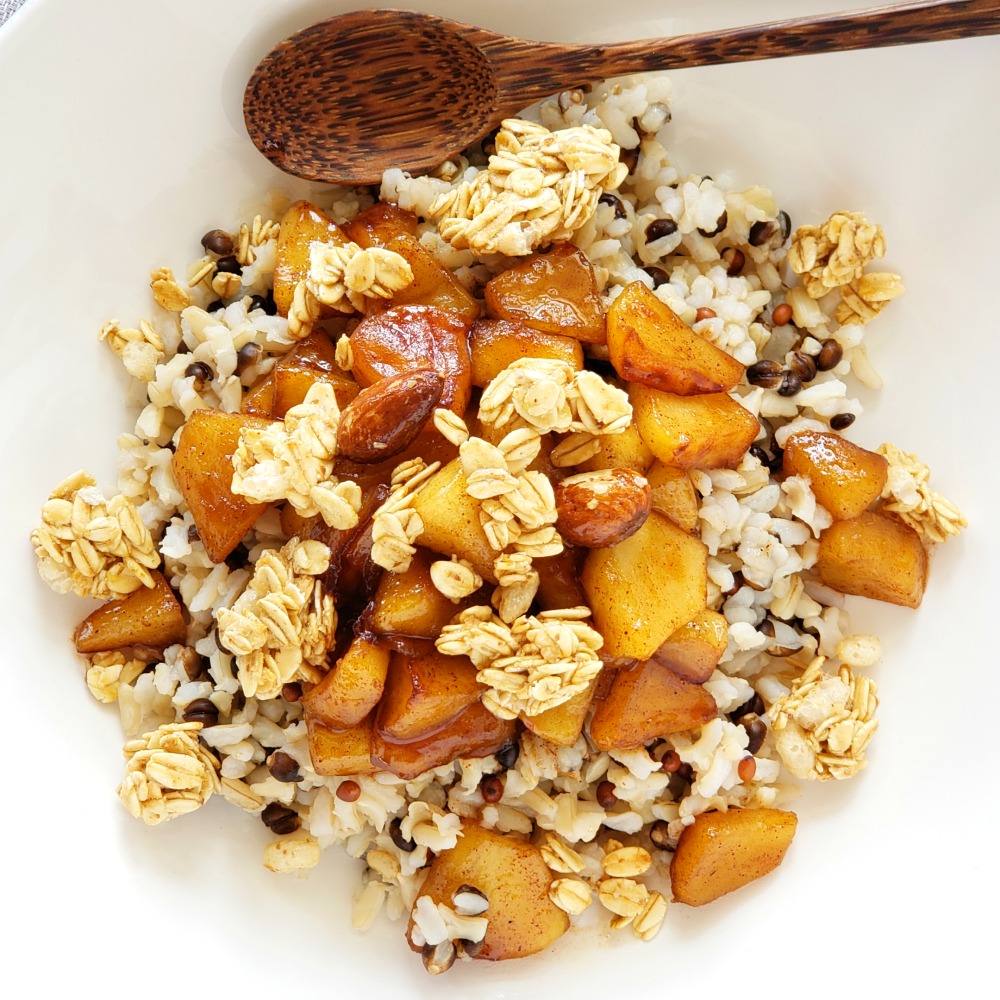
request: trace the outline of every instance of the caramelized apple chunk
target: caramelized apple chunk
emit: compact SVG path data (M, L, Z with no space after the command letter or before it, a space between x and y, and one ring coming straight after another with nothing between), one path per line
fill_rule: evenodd
M626 287L610 306L607 317L607 342L611 363L623 379L682 396L698 394L727 392L738 384L743 376L744 367L731 356L692 330L642 282L636 281Z
M583 369L583 351L580 341L554 333L543 333L523 323L504 320L480 319L473 324L470 335L470 346L473 384L483 388L498 374L515 361L524 357L546 358L565 362L577 370Z
M379 703L385 686L390 656L390 652L362 638L355 638L334 666L317 685L310 690L301 701L310 714L328 726L337 729L347 729L360 724Z
M350 241L341 228L323 212L314 205L301 199L289 206L282 217L276 249L273 295L279 314L286 317L293 300L296 285L307 277L310 266L310 251L314 243L344 247Z

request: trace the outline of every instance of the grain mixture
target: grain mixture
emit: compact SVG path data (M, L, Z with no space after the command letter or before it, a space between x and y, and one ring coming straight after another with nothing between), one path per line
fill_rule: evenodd
M127 742L120 800L134 816L154 825L202 806L214 793L259 816L274 834L263 863L277 873L310 869L335 842L364 865L353 922L408 916L407 939L433 973L461 958L527 955L561 933L570 917L601 907L610 926L650 940L666 918L669 898L697 904L758 876L749 839L747 869L719 888L686 868L700 825L735 816L780 817L798 779L842 779L862 770L876 726L878 638L851 634L843 592L917 605L927 550L965 526L959 510L930 488L928 468L893 443L860 450L840 436L863 412L849 385L881 385L865 351L866 324L904 290L900 276L875 269L887 250L883 229L855 210L795 228L770 191L681 171L668 152L672 89L664 77L617 80L547 100L427 178L390 170L379 190L326 189L289 211L278 197L254 220L204 234L202 254L180 279L166 266L150 273L151 313L130 328L112 320L99 333L147 393L133 432L119 438L119 491L108 500L84 471L55 487L32 538L43 578L56 590L118 601L85 620L75 636L93 696L118 705ZM670 543L658 559L694 559L697 598L651 646L641 626L622 629L616 609L656 582L656 561L635 562L654 528ZM490 917L503 911L502 887L451 883L446 859L465 849L495 862L509 848L546 929L505 941ZM641 371L649 311L689 329L736 378L691 390L668 362ZM729 414L696 456L657 436L679 407L710 399ZM620 702L670 693L685 700L680 723L640 732ZM413 708L419 664L454 671L451 708ZM557 265L589 280L555 303L531 300ZM866 492L860 502L824 476L824 456L837 453ZM852 567L850 555L870 537L886 540L890 570ZM185 463L200 447L226 460L190 476ZM214 523L220 491L245 520ZM116 629L105 611L133 602ZM388 702L406 681L402 714ZM194 480L218 473L207 495ZM491 336L515 347L490 354ZM712 452L735 433L735 452ZM693 424L715 427L708 409Z

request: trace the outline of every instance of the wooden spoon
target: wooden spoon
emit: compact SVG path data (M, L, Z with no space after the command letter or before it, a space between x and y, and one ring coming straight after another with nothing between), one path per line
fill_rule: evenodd
M257 66L244 93L244 114L248 132L256 147L281 170L311 180L356 184L376 183L386 169L397 166L416 174L434 168L537 99L608 77L630 73L994 34L1000 32L1000 0L966 0L962 2L919 2L833 15L785 20L715 32L607 45L567 45L525 41L424 13L382 9L355 11L314 24L278 44Z

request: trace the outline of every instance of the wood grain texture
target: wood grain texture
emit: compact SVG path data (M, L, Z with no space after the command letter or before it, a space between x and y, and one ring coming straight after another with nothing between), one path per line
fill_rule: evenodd
M244 111L248 134L258 149L281 169L307 179L361 184L377 182L386 168L398 166L417 174L434 168L531 102L559 91L620 74L1000 34L1000 0L924 1L813 18L801 18L721 31L609 45L565 45L521 40L427 14L387 9L357 11L314 24L280 43L260 62L245 90Z

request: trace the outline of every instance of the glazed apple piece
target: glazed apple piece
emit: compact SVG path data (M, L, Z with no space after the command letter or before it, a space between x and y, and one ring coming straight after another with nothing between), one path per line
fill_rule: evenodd
M652 659L615 672L608 695L597 705L590 723L590 734L596 746L603 750L638 746L653 739L698 728L718 715L715 699L700 685L683 680L664 664Z
M642 282L636 281L628 285L610 306L607 316L607 343L611 363L623 379L679 395L727 392L738 384L743 377L744 367L734 358L692 330Z
M474 957L480 960L502 960L522 957L542 951L565 933L569 926L569 916L548 898L553 876L536 846L511 836L487 830L470 820L464 820L462 832L455 847L436 854L420 892L435 902L453 906L453 896L463 886L471 886L484 894L489 902L485 915L488 920L486 934ZM412 944L413 920L406 934L413 950L422 950Z
M443 729L462 712L478 701L485 689L476 679L477 669L467 657L446 655L433 650L424 655L412 656L396 652L392 654L384 693L381 699L375 721L375 732L391 741L402 742L422 739Z
M327 725L306 709L305 715L309 751L313 769L317 774L327 776L342 776L374 773L378 768L371 760L373 714L367 717L355 726L339 731Z
M539 586L536 598L542 610L553 610L577 607L586 605L587 597L580 583L580 574L584 553L573 546L564 544L562 551L556 555L534 559L532 565L539 574Z
M696 529L698 520L699 498L689 474L686 470L666 465L655 459L645 474L651 489L651 507L663 514L685 531L692 532Z
M681 678L692 683L701 684L708 680L726 650L728 642L728 625L724 615L706 608L675 631L654 653L653 658L666 666Z
M867 450L834 433L814 431L801 431L788 437L785 444L781 468L786 476L801 476L808 479L817 501L837 520L851 519L864 511L880 496L887 480L888 464L884 456Z
M604 652L613 657L629 657L639 660L648 659L673 632L705 607L707 584L707 549L701 540L685 532L661 514L652 511L638 531L620 543L591 551L586 558L581 579L597 629L605 639Z
M667 465L685 469L736 467L759 432L759 423L753 415L726 393L715 393L693 396L680 396L633 383L629 388L629 396L640 435L657 459Z
M780 865L794 836L797 824L796 813L769 808L755 808L701 813L683 831L671 860L670 871L674 900L693 906L704 905L766 875Z
M430 565L439 558L421 547L413 556L409 568L402 572L383 574L371 603L362 617L361 627L377 635L402 636L432 640L437 638L442 630L461 609L462 605L457 605L435 587L430 574Z
M347 238L365 249L375 246L383 246L396 236L402 234L415 235L419 219L412 211L402 209L394 203L379 201L363 210L343 226Z
M363 638L355 637L333 668L302 699L303 707L321 722L334 729L351 728L361 723L378 704L384 690L391 652Z
M366 306L366 315L376 314L390 307L412 305L431 306L458 315L469 324L480 315L481 310L478 302L453 273L442 264L414 236L407 233L399 233L385 243L385 248L404 257L411 269L414 278L410 284L394 293L391 300L371 299Z
M516 722L499 719L487 710L480 701L476 701L446 724L442 729L420 739L404 742L393 742L374 730L372 744L372 762L378 767L389 771L406 780L411 780L429 770L449 763L461 757L475 758L490 756L515 737Z
M570 244L560 244L546 253L534 254L491 279L486 286L485 293L488 313L493 318L520 321L541 332L571 337L585 343L603 344L606 338L604 309L592 267L584 254Z
M843 593L867 597L911 608L920 606L926 585L928 572L928 555L919 535L914 529L890 516L879 512L865 511L850 520L836 521L821 533L815 570L824 584Z
M563 361L579 371L583 368L583 351L580 341L553 333L543 333L523 323L506 320L479 319L473 324L470 334L470 347L472 366L472 381L475 386L484 387L503 370L516 360L526 357L542 358Z
M78 625L74 633L74 641L77 651L84 654L113 650L134 645L162 648L186 641L187 627L181 606L162 573L154 570L150 572L154 582L154 587L141 587L124 598L107 602L89 615Z
M640 436L637 425L633 422L620 434L601 435L598 439L599 449L596 455L578 466L579 471L597 471L605 469L626 468L645 474L654 460L653 454Z
M241 412L245 414L267 418L273 417L275 387L273 374L270 374L260 382L244 396L241 406Z
M310 248L315 243L338 246L345 246L349 241L342 229L322 211L307 201L299 200L290 205L282 217L276 248L273 295L279 314L286 317L291 305L296 285L308 275L310 264Z
M339 407L343 409L359 394L360 386L336 364L335 347L328 334L319 329L302 340L289 352L278 359L273 369L274 389L272 412L275 417L282 419L290 408L304 401L309 390L317 381L332 384Z
M597 686L596 679L584 689L565 702L534 716L521 715L521 721L528 730L551 743L561 746L573 746L581 734L590 706L594 699Z
M497 583L493 565L496 554L492 548L480 522L478 502L467 494L467 482L459 459L455 460L437 471L418 492L412 504L422 520L423 530L416 543L448 557L453 554L468 561L480 576L489 583Z
M222 562L237 546L269 504L251 502L231 490L233 471L232 459L238 445L240 432L243 428L264 428L274 421L242 414L205 410L195 410L184 425L171 462L171 467L179 489L191 513L200 538L210 559L216 563Z
M467 336L472 323L455 312L427 305L398 305L377 314L365 317L352 333L351 340L354 362L353 373L363 388L372 385L384 378L417 368L430 367L446 379L439 404L461 415L467 409L471 391L471 363Z

